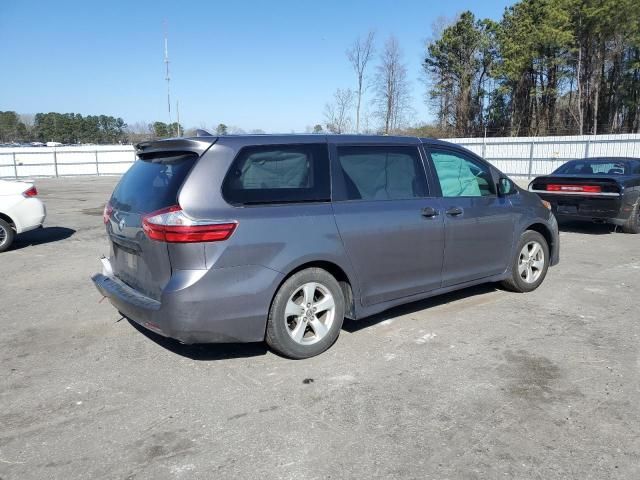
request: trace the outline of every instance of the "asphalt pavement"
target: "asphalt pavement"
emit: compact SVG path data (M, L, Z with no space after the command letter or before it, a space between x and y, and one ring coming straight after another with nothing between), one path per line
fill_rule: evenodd
M551 269L544 284L532 294L514 294L488 284L409 305L357 322L347 321L336 344L323 355L303 361L289 361L268 351L264 344L185 346L138 329L102 300L88 278L100 268L98 258L108 250L100 213L116 178L40 179L37 184L49 213L45 228L21 236L13 249L0 255L0 479L372 479L458 479L462 478L621 479L640 478L640 413L639 350L640 236L626 235L602 225L568 225L561 233L561 264Z

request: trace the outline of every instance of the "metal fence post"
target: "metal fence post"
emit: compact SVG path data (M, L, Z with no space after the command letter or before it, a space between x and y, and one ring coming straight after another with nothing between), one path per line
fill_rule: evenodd
M17 166L16 157L16 152L14 151L12 152L13 162L14 172L14 176L17 181L18 178Z
M98 155L98 151L96 148L95 153L95 159L96 171L96 175L98 176L100 175L99 166Z
M54 165L55 177L58 178L58 172L57 155L57 151L54 147L53 153L54 161Z
M592 136L589 136L585 145L585 152L584 156L585 158L589 158L590 149L591 137Z
M534 156L535 140L531 141L529 157L528 174L528 179L530 179L532 175L533 160Z
M485 128L485 133L483 137L482 152L482 158L485 159L486 157L486 139L487 141L486 134L486 130Z

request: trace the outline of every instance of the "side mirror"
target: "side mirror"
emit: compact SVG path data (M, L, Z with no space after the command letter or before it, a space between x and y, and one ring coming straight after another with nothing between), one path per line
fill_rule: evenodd
M511 180L506 177L501 177L498 182L498 196L507 196L515 194L519 191L516 186Z

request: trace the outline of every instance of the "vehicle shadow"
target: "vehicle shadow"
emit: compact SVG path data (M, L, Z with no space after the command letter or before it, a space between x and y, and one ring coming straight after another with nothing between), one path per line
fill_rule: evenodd
M603 235L615 233L617 228L621 232L621 228L611 224L601 223L573 221L563 221L559 223L559 230L563 232L596 235Z
M386 320L442 305L457 301L463 299L482 295L493 292L497 290L496 284L489 283L474 286L410 303L399 306L378 314L359 320L351 320L345 319L342 329L351 333L376 325Z
M139 332L155 343L175 354L198 361L208 361L254 357L264 355L268 352L268 348L264 342L248 343L222 343L186 345L181 343L176 340L164 337L139 325L131 319L123 317ZM483 295L498 290L495 284L482 284L479 285L399 306L367 318L357 321L345 319L342 329L348 332L353 333L380 323L388 319L417 312L426 309L446 304L470 297Z
M155 343L175 354L198 361L209 361L253 357L265 355L268 350L265 342L255 343L225 343L203 344L186 345L181 343L176 340L164 337L142 327L135 322L127 318L128 322L138 331Z
M20 234L16 237L10 250L18 250L25 247L39 245L63 240L69 238L77 231L73 229L64 227L45 227Z

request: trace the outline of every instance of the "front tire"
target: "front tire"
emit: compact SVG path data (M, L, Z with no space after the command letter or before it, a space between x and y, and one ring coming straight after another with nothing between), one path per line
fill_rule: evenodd
M633 207L628 220L623 226L623 232L632 234L636 234L640 233L640 198Z
M540 233L530 230L526 230L522 235L516 249L516 253L512 261L511 270L511 276L502 282L502 286L507 289L516 292L523 293L535 290L543 281L547 272L550 259L549 248L546 240Z
M15 238L15 232L11 226L4 220L0 219L0 252L3 252L9 249Z
M343 294L339 284L334 277L321 268L309 268L296 273L286 280L275 295L269 314L265 338L268 345L279 354L294 359L308 358L320 354L329 348L337 339L344 319L345 303Z

